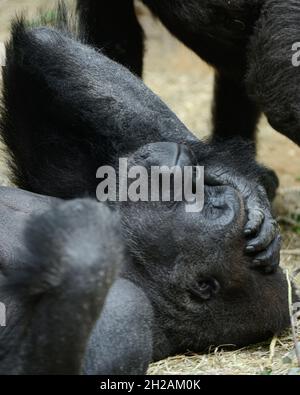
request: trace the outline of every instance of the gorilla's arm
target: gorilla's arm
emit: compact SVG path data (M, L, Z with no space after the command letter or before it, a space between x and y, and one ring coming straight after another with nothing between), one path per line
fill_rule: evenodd
M187 143L196 141L196 139L158 97L153 94L140 80L127 70L100 53L63 33L51 28L26 28L23 22L14 24L12 39L7 48L7 61L3 74L4 82L3 97L4 107L2 112L1 133L12 155L15 169L15 182L22 188L43 194L65 198L72 198L88 193L94 195L97 186L96 171L100 166L115 163L119 157L126 156L145 144L153 142L170 141Z
M199 164L206 166L206 172L216 183L232 185L239 190L244 198L250 221L245 227L250 235L258 233L251 253L264 250L277 233L271 215L267 197L256 176L259 168L252 158L248 168L255 169L255 175L245 171L244 159L242 155L234 156L230 147L220 155L220 150L197 140L160 99L155 95L137 78L125 68L112 61L100 53L59 31L51 28L26 28L22 21L14 24L12 39L7 48L7 64L4 70L4 108L2 112L1 131L4 140L11 152L15 165L15 180L19 186L34 192L65 198L72 198L89 194L94 197L97 185L96 171L101 165L115 164L118 158L127 156L143 145L154 142L171 142L186 144L194 150Z
M106 206L87 200L77 200L65 203L41 197L22 191L0 188L1 250L7 252L1 257L0 276L0 301L7 306L7 327L0 327L0 374L80 374L87 343L93 326L100 314L107 292L115 277L116 271L123 263L122 245L119 236L119 225L116 216Z

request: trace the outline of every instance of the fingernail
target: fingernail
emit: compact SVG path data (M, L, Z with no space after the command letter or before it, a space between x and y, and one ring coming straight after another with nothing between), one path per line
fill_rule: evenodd
M246 252L251 253L253 253L255 251L255 247L253 246L247 246L246 248Z
M246 229L244 233L246 234L244 235L248 235L247 236L251 234L252 233L251 229Z

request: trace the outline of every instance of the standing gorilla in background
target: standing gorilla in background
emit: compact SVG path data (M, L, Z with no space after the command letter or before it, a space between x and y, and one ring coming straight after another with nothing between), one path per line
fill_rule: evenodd
M65 11L60 9L56 23L51 27L31 27L21 20L13 25L11 40L7 47L7 63L3 73L3 99L1 125L2 136L10 151L16 183L29 191L65 199L96 195L96 169L103 165L115 165L119 158L128 156L130 165L206 165L205 205L201 213L185 213L185 202L126 202L110 203L110 210L102 204L80 201L63 203L58 199L37 196L26 192L5 189L0 192L1 242L4 255L1 261L1 301L13 300L6 328L0 328L0 371L8 373L145 373L149 362L188 350L203 351L212 345L233 344L240 346L265 339L287 327L289 323L286 282L281 270L275 270L279 262L280 239L263 184L265 170L257 165L247 147L239 143L235 149L230 143L226 150L216 144L205 144L194 137L167 107L137 78L126 69L73 37L67 30ZM99 319L102 303L113 276L108 269L110 261L120 268L120 277L110 291ZM116 213L120 215L122 240L117 233ZM15 244L26 249L29 254L14 248ZM35 210L39 216L29 220ZM117 247L124 243L123 251ZM244 229L249 239L245 240Z
M300 113L299 109L300 97L299 70L292 65L292 45L300 40L300 2L295 0L142 0L170 31L173 34L202 58L216 69L215 86L215 94L213 112L213 136L221 139L241 136L246 139L254 140L256 127L261 112L265 113L270 123L275 129L288 137L300 146ZM128 67L138 75L142 76L143 60L143 32L136 17L133 0L77 0L79 13L82 23L86 28L88 42L98 47L112 58Z

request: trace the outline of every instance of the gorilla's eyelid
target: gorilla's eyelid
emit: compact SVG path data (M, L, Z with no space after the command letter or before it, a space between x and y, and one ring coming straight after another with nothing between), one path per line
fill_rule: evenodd
M199 281L197 283L194 287L192 287L190 291L193 296L200 298L203 300L208 300L210 299L219 292L221 287L219 283L216 279L212 278L208 278L206 279L202 279Z

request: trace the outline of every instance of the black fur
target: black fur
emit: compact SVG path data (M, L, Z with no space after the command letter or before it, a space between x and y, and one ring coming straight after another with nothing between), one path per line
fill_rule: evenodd
M86 31L86 37L88 42L101 49L102 53L128 67L130 70L138 75L142 75L143 68L144 34L136 16L134 6L132 0L112 0L108 3L104 3L97 1L92 2L84 0L78 4L78 12L82 21L84 21L83 30L86 23L89 27ZM113 24L110 22L114 20Z
M0 374L80 374L89 336L94 325L99 316L109 289L124 262L118 215L99 203L87 200L78 200L67 202L32 194L15 189L0 188L1 204L1 245L0 300L7 305L7 326L0 329Z
M94 197L97 184L95 176L98 167L105 165L115 165L119 158L127 156L144 145L160 142L170 142L187 145L194 154L193 164L206 165L206 180L213 183L231 185L239 191L244 198L249 219L245 227L248 233L254 235L260 230L257 237L248 243L254 247L253 253L265 250L277 234L266 193L261 184L267 179L265 170L252 159L251 151L246 143L228 143L228 149L217 142L209 145L197 140L159 98L125 68L65 33L47 27L25 28L23 21L14 24L12 38L7 47L7 63L3 73L3 107L0 127L2 137L11 154L16 184L21 188L34 192L62 198L74 198L89 195ZM272 251L271 258L278 262L279 256ZM264 188L270 189L271 184L267 183ZM263 224L262 212L266 220Z
M231 1L215 0L142 0L172 33L207 62L216 69L215 86L215 97L213 109L214 137L226 138L241 136L246 139L254 140L256 125L262 111L266 114L271 125L299 145L300 141L298 102L299 98L298 68L292 65L292 45L299 40L300 7L298 0L235 0ZM84 7L85 13L79 12L82 23L90 34L89 41L98 47L104 47L111 39L106 26L114 26L113 36L122 35L128 28L115 23L125 11L108 0L76 0L80 11ZM113 58L132 69L142 61L131 58L125 61L118 55ZM142 46L142 36L130 41L130 52ZM89 8L94 11L92 19L86 18ZM109 23L108 18L110 5L114 11ZM105 26L102 22L101 15L103 11L106 15ZM133 0L127 3L128 8L132 9ZM100 32L107 31L99 41ZM123 45L120 40L115 46ZM123 46L125 52L127 47Z
M12 192L2 191L1 240L4 253L2 274L10 267L12 246L10 240L31 253L19 275L9 274L9 283L34 295L47 294L39 303L40 310L27 303L24 310L28 331L24 341L22 325L11 332L0 332L0 367L2 371L78 373L81 369L86 373L144 373L150 361L188 350L203 351L212 345L233 344L240 346L264 339L286 327L289 323L286 282L280 269L276 271L279 261L280 239L263 183L265 172L253 159L253 146L236 142L227 146L216 142L209 144L196 139L158 97L128 70L76 39L63 27L30 27L22 20L14 24L12 38L7 48L7 64L3 74L3 99L1 134L11 154L16 184L30 191L59 198L69 199L87 196L94 197L96 188L96 169L102 165L115 165L120 157L128 156L130 165L206 165L205 205L201 213L185 213L185 202L172 203L158 202L125 202L112 205L114 213L102 205L92 213L89 208L97 203L63 203L52 198L40 197L16 190ZM116 267L121 267L121 275L109 293L101 316L103 301L112 278L107 272L111 258ZM49 325L48 308L60 319L66 310L70 321L57 332ZM90 308L99 313L97 323L94 313L79 332L77 317L85 317ZM20 353L7 350L6 339L27 349ZM43 212L26 226L24 211L31 215L40 208ZM88 298L87 307L69 304L74 291L76 300ZM116 231L114 216L118 211L120 218L121 242ZM89 268L94 268L101 278L97 288ZM87 282L92 281L92 286L85 286L77 276L78 271ZM120 243L124 244L124 253L114 250ZM48 305L48 290L57 284L57 293L50 292ZM78 347L67 355L74 341L78 341ZM62 302L62 309L55 304L56 294ZM19 320L19 312L13 311L12 320ZM50 353L51 359L43 361L44 352ZM252 252L245 254L245 247L253 246ZM42 256L46 263L35 264ZM44 335L31 338L31 332ZM103 277L108 276L108 283L102 284ZM74 336L65 337L70 329ZM62 208L48 208L60 204ZM21 254L15 265L19 267ZM244 238L246 228L249 239Z

